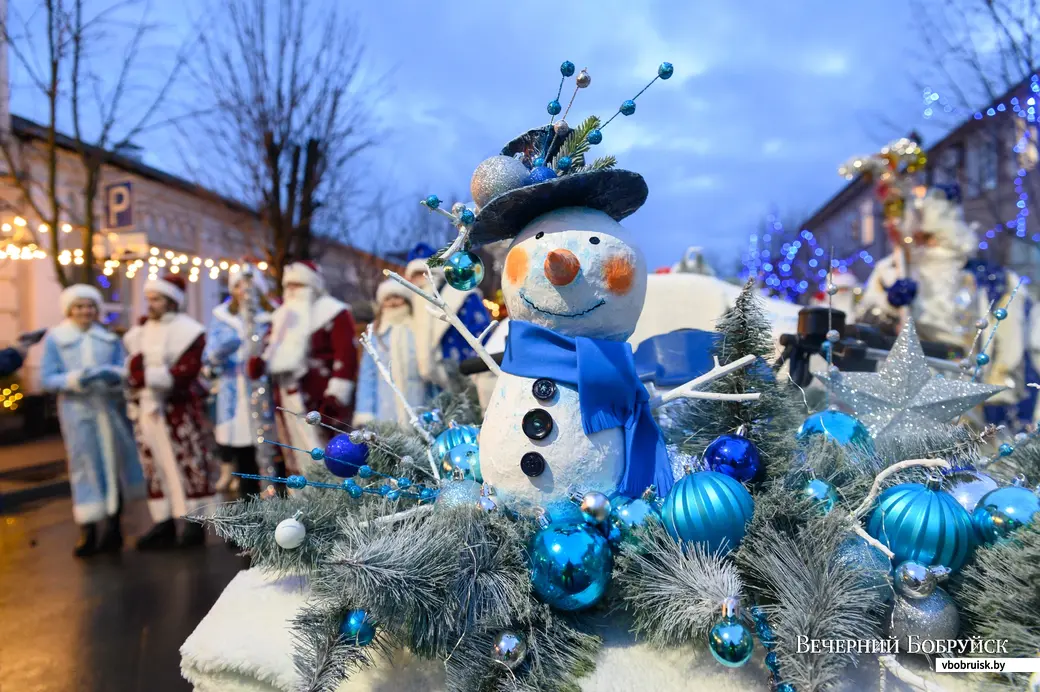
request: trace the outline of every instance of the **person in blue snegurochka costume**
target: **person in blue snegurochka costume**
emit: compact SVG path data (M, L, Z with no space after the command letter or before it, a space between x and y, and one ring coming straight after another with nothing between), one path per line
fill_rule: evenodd
M101 552L120 552L123 543L120 522L122 502L145 484L131 425L126 416L122 387L126 376L124 366L126 355L121 339L97 322L104 299L95 287L80 284L66 288L61 295L61 306L66 318L46 333L40 377L45 389L58 394L58 412L62 435L67 451L74 520L82 529L74 553L78 558ZM97 524L105 521L100 539L97 535Z
M252 276L241 271L228 275L229 298L214 309L207 328L204 361L216 381L217 392L214 410L214 434L221 456L221 474L215 488L221 492L229 489L235 481L242 497L260 493L260 481L233 477L233 473L258 474L255 425L252 419L251 382L246 374L247 350L252 336L258 336L262 342L270 328L272 307L266 298L267 288L262 276ZM254 317L254 334L246 334L242 306L254 290L256 294L256 313Z
M386 280L378 287L376 295L377 313L372 332L372 347L411 407L421 407L424 402L424 384L419 372L412 322L411 292L397 281ZM403 403L395 394L391 386L381 375L374 359L366 348L362 353L355 400L354 426L360 426L374 421L393 422L408 426L410 417Z
M446 385L450 362L455 366L460 362L477 355L455 328L430 313L425 302L420 297L409 295L415 307L413 311L413 329L416 339L416 354L420 374L427 387L427 397L432 396ZM483 303L482 295L479 290L459 291L446 284L442 269L430 269L443 299L471 333L479 336L490 323L490 316ZM427 259L434 254L433 247L420 243L408 255L405 278L420 288L429 288L426 275Z

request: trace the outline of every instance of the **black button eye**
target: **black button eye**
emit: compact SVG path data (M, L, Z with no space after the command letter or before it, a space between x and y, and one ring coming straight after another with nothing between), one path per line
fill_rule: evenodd
M540 239L544 236L544 232L539 232L535 234L535 239Z
M596 245L600 243L600 239L596 236L593 236L589 238L590 245L591 244Z

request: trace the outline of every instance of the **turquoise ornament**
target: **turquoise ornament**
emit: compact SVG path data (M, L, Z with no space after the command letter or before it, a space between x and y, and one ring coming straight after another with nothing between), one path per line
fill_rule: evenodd
M461 444L468 444L477 445L479 428L472 426L461 426L451 421L448 427L435 437L433 448L436 461L443 466L446 461L451 450Z
M998 449L999 455L1002 457L1010 456L1014 451L1014 446L1008 443L1002 443Z
M893 569L892 562L886 555L859 536L851 535L838 546L832 559L836 563L855 569L858 574L857 582L860 587L874 591L883 603L891 600L893 594L891 577Z
M547 112L553 116L558 115L562 111L562 107L559 101L554 99L547 104Z
M572 163L571 157L567 156L563 156L558 159L557 164L557 169L561 171L565 171L571 167Z
M701 471L694 473L688 473L675 484L663 502L662 518L666 528L674 539L689 543L701 543L710 554L722 548L727 553L737 547L745 534L746 526L753 514L754 504L752 497L740 482L724 474L712 471Z
M441 201L437 195L429 195L424 201L425 206L432 210L440 207Z
M975 530L972 523L972 518L954 497L940 489L941 481L937 476L931 476L927 485L908 483L893 486L882 493L867 525L867 533L887 546L896 555L893 559L896 564L911 560L927 566L942 565L956 572L971 556L975 546Z
M475 221L475 215L473 211L467 208L461 211L459 216L459 220L462 225L467 226L472 225Z
M833 485L821 479L812 479L805 485L804 494L815 502L814 504L821 514L827 514L833 509L839 499L837 491Z
M301 475L290 475L286 480L287 487L291 489L301 489L307 486L307 479Z
M365 479L370 478L374 475L374 471L368 464L361 466L358 470L358 477Z
M552 607L564 611L576 611L592 606L602 598L610 581L613 565L612 555L607 539L593 527L581 523L551 524L534 534L529 550L530 569L532 588L538 598Z
M544 167L545 163L545 158L540 156L533 159L532 164L532 168Z
M310 451L310 455L313 461L322 461L325 456L325 452L323 448L315 447Z
M739 611L735 599L729 598L723 605L723 615L722 620L715 624L710 631L708 638L709 649L716 660L723 665L729 667L739 667L744 665L751 657L754 650L754 638L750 630L742 621L739 616Z
M463 443L452 448L442 466L448 477L452 477L455 470L461 472L463 478L480 482L484 482L480 471L479 450L475 444Z
M1008 314L1007 310L1004 308L997 308L993 310L993 315L996 320L1003 320L1007 318Z
M663 80L667 80L673 76L674 72L674 68L672 64L668 62L662 62L658 69L658 76Z
M371 619L364 610L353 610L348 613L340 627L340 636L350 642L360 646L366 646L374 640L376 632L375 626Z
M990 356L985 353L979 353L976 357L976 364L979 366L983 366L987 365L990 361Z
M641 543L640 533L652 522L661 520L661 516L651 493L650 497L635 498L617 497L612 500L611 521L612 525L620 530L622 541L636 545Z
M806 418L795 434L799 441L807 440L816 435L824 435L843 446L854 446L872 455L876 452L873 439L865 426L854 417L844 412L833 410L825 410L813 414Z
M586 137L587 142L591 145L597 145L601 143L603 138L601 131L599 128L591 130Z
M1006 539L1012 532L1036 519L1040 514L1040 497L1033 491L1023 485L1017 484L990 491L979 502L973 513L972 518L980 540L988 544Z
M623 102L619 110L624 116L629 116L635 113L636 107L635 101L630 99Z
M561 64L560 71L563 77L569 77L573 75L575 71L575 66L573 62L569 61L565 61Z

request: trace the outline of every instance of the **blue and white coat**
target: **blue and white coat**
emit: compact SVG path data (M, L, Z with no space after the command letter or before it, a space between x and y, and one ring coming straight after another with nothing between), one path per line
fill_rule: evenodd
M384 326L380 332L373 334L371 345L410 405L414 409L424 404L424 382L420 375L414 334L407 323ZM353 421L354 425L363 425L374 420L385 422L396 422L401 425L409 425L408 413L388 382L382 377L372 356L365 350L362 354L356 390L355 411Z
M228 300L214 308L206 333L206 344L203 357L206 365L217 372L218 389L215 408L214 433L217 444L230 447L252 447L257 437L251 417L251 384L246 375L247 346L250 336L244 333L244 324L239 314L231 314ZM270 313L258 312L255 319L257 333L262 343L270 327Z
M413 328L415 333L418 364L422 379L431 385L434 390L447 384L445 362L450 361L457 363L476 356L475 352L456 329L449 324L430 314L422 300L413 300ZM490 323L490 318L479 291L459 291L445 284L439 290L442 298L448 306L459 318L471 333L479 336Z
M131 426L127 418L121 384L107 384L99 379L82 384L81 379L89 368L107 369L125 379L124 364L126 354L119 337L96 323L84 332L68 319L48 331L45 338L41 370L44 389L58 394L58 412L62 435L67 450L74 519L79 525L88 524L116 514L120 506L120 487L126 498L144 486L143 476Z

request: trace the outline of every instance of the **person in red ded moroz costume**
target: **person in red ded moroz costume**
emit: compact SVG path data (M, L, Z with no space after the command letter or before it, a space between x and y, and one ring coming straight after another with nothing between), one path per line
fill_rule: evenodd
M354 320L349 305L328 295L321 269L312 261L299 261L286 266L283 275L283 302L273 313L267 347L262 358L252 358L249 363L249 376L255 378L267 373L270 377L276 406L301 415L297 416L277 410L276 421L281 442L305 450L325 446L328 436L324 428L307 424L302 415L315 410L336 421L350 421L352 416L352 400L358 368L357 344ZM288 472L299 472L298 455L286 454Z
M148 491L148 506L155 526L137 542L138 549L147 550L203 545L205 541L204 528L197 523L186 522L178 541L174 520L191 514L215 502L216 458L213 453L212 431L205 414L206 391L199 380L205 344L204 326L183 312L186 282L179 275L169 275L146 283L147 315L123 337L128 355L129 414L132 421Z

